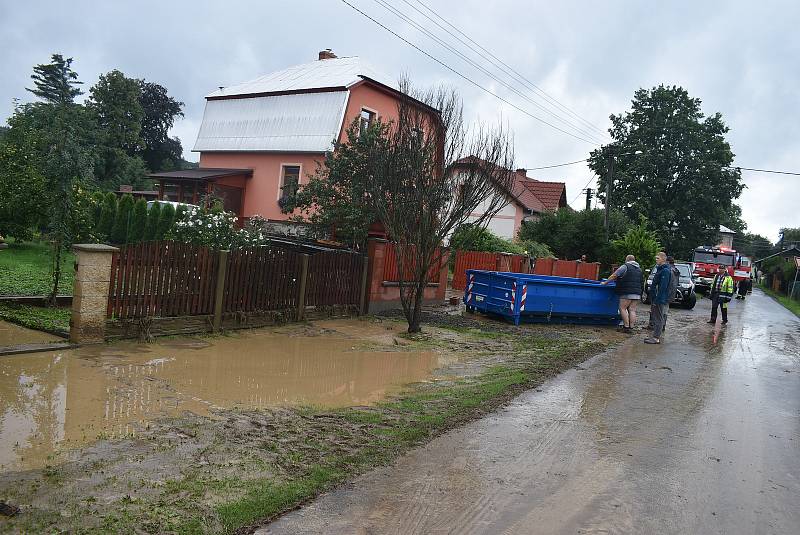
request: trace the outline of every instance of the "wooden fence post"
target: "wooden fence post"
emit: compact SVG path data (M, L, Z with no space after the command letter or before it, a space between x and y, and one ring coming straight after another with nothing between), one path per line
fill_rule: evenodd
M300 322L304 317L308 272L308 268L310 255L306 254L301 254L301 267L299 291L297 310L297 318Z
M229 251L221 249L218 253L218 262L216 282L214 297L213 322L213 332L219 332L221 328L225 285L228 255Z
M362 315L366 314L367 308L367 293L369 266L369 255L364 255L363 259L362 276L360 293L359 304L359 315Z

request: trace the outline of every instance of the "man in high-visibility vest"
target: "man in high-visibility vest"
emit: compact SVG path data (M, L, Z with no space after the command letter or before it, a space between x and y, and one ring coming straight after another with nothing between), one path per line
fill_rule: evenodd
M728 305L733 296L734 289L733 280L728 271L725 265L719 264L717 273L714 277L711 286L711 291L712 307L711 318L708 323L715 324L717 317L717 308L720 307L722 314L722 324L728 323L727 314Z

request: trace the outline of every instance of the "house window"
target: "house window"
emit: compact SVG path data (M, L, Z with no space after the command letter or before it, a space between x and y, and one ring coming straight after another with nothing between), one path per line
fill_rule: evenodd
M360 113L359 122L359 129L360 133L364 133L374 121L376 116L376 112L363 108L362 108Z
M300 166L296 165L283 165L282 171L279 201L294 196L297 192L300 179Z

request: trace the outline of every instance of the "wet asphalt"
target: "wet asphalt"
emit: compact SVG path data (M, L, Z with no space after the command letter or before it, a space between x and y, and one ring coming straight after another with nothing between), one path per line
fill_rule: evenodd
M639 332L621 346L600 355L521 396L500 411L444 435L402 457L392 466L374 471L257 531L261 534L576 534L605 533L713 534L800 534L800 320L757 289L746 301L732 303L728 326L708 325L709 301L704 299L691 311L671 309L662 346L643 345L644 332ZM640 315L639 324L646 322L647 313Z

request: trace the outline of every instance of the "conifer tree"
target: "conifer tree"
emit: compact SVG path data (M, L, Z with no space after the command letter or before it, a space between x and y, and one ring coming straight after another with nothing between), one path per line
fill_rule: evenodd
M138 243L144 239L147 223L147 205L145 199L139 198L134 205L129 230L127 243Z
M130 226L132 213L135 202L133 198L130 194L125 194L119 201L113 228L111 234L111 242L118 244L124 244L129 242Z
M83 93L77 86L82 84L78 79L77 73L71 69L72 58L65 58L60 54L52 54L51 63L35 65L33 69L35 73L31 75L35 88L27 88L25 89L45 101L54 104L70 104L74 102L74 98Z
M156 240L159 227L161 215L161 204L156 202L150 208L147 212L147 224L145 229L144 240L149 241Z

